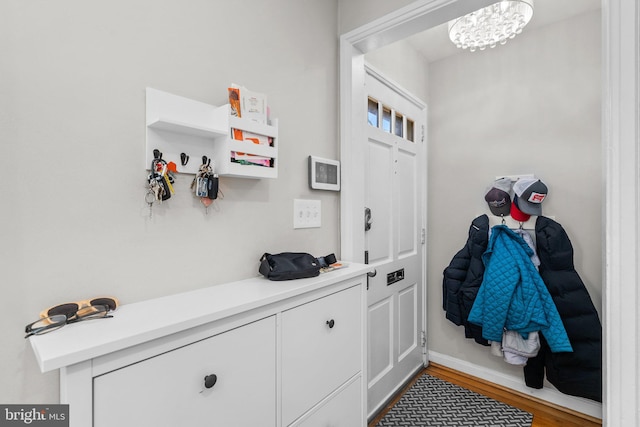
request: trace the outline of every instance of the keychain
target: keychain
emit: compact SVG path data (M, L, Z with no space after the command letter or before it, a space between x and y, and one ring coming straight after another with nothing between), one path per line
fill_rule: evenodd
M154 193L150 188L149 190L145 195L145 201L148 205L149 213L149 219L152 219L152 210L153 204L156 200L156 197Z
M172 183L174 178L170 175L168 163L162 159L162 154L158 149L153 150L154 158L151 163L150 173L147 179L148 188L144 198L149 208L149 218L152 218L152 208L155 201L161 202L169 199L175 192Z
M199 197L201 202L205 207L206 212L208 215L208 208L217 197L218 191L218 175L213 173L213 169L211 165L211 159L206 156L202 156L202 163L192 183L191 187L197 197Z

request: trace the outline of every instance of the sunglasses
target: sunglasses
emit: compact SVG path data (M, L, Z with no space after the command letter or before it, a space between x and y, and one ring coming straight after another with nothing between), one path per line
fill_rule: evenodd
M92 299L69 303L60 304L44 310L40 313L40 319L30 324L25 327L26 338L35 335L39 335L56 330L67 324L78 322L78 321L113 317L107 312L116 310L119 304L118 299L111 297L101 297Z
M72 317L82 309L87 307L98 306L108 306L110 311L115 311L119 304L117 299L113 297L101 297L92 299L69 303L66 303L54 306L42 311L39 317L44 318L60 315L64 315L68 318Z
M54 315L42 318L30 324L25 327L25 339L33 335L41 335L58 329L68 324L74 323L85 320L105 318L109 318L114 317L108 314L111 310L108 305L94 305L81 308L69 317L65 314L54 314Z

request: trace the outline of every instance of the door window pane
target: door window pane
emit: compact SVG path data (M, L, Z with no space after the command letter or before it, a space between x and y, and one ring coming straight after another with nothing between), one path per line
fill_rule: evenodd
M397 113L395 115L394 133L396 136L403 137L403 117L401 114Z
M385 106L383 106L382 121L382 129L383 131L391 133L391 109Z
M415 124L412 120L388 106L384 105L373 98L368 97L367 110L367 120L368 124L375 127L409 141L415 142Z
M406 122L407 122L406 128L407 126L406 135L406 139L410 141L415 142L414 135L414 122L411 120L407 118Z
M378 127L378 103L374 100L370 98L368 98L368 114L367 112L369 126L370 125L371 125L375 127Z

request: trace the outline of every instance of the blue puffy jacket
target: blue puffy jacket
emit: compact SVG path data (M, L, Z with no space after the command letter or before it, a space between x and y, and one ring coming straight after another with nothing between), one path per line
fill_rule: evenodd
M492 341L501 341L504 328L524 333L539 331L544 335L552 352L573 352L572 348L560 316L546 286L531 260L532 250L521 237L504 225L493 227L487 250L483 255L485 267L484 277L469 316L468 321L482 326L482 334L485 339Z

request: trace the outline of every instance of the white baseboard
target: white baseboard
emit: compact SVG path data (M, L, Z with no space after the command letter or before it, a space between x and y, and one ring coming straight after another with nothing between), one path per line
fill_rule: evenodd
M524 378L512 376L443 354L429 350L429 360L440 365L462 372L525 394L590 416L602 419L602 404L588 399L571 396L562 393L557 390L546 387L542 389L535 389L527 387L524 382Z

